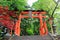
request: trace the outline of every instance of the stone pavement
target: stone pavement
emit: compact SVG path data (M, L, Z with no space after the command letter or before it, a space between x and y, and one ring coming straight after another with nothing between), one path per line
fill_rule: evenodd
M37 35L32 35L30 36L19 36L21 37L16 36L10 37L11 39L9 40L54 40L50 35L46 35L42 37L43 36Z

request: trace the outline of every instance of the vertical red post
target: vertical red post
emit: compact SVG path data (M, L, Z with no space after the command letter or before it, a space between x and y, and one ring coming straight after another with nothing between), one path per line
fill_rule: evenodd
M43 35L44 31L43 25L42 14L39 14L40 26L39 31L40 35Z
M20 32L21 32L20 28L21 18L21 14L20 14L15 26L15 31L14 29L15 33L14 31L15 35L20 36Z
M43 36L47 34L48 34L48 30L46 25L46 21L43 21L43 17L42 14L39 14L40 24L39 32L41 36Z
M46 21L44 21L43 26L45 30L45 35L49 34L48 33L47 24L46 26Z

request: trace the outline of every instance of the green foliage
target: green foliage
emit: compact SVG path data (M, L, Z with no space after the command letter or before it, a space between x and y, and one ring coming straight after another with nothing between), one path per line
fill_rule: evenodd
M25 10L26 9L25 6L27 5L26 0L2 0L1 2L0 0L0 5L5 6L9 6L10 10L20 10L18 11L22 10Z
M53 0L38 0L38 1L34 3L32 7L36 9L37 10L46 10L49 14L50 17L56 5Z
M30 35L39 34L38 30L39 32L39 23L38 19L33 19L29 18L27 19L22 19L21 26L21 35Z

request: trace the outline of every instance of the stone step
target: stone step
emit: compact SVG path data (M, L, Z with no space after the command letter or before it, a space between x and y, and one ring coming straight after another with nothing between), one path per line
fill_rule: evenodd
M19 36L21 37L16 36L10 37L10 40L54 40L51 36L47 35L43 36L43 37L39 35L33 35L29 36ZM9 40L9 39L8 38L8 40Z

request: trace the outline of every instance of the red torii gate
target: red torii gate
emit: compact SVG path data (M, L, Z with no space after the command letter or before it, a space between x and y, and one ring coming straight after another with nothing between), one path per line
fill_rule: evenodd
M40 21L40 26L39 31L40 35L44 35L48 34L48 30L46 25L46 21L43 22L43 18L45 18L47 17L42 15L46 14L46 11L42 11L38 10L37 11L33 10L25 10L21 12L19 18L20 19L20 23L21 23L21 19L24 18L29 18L29 16L24 16L25 14L29 14L29 11L31 11L31 14L36 14L38 16L29 15L33 18L38 18ZM18 26L18 25L17 24L17 26Z
M45 18L47 17L42 15L46 14L46 11L42 11L38 10L39 11L31 10L25 10L20 12L19 16L14 13L17 11L9 11L7 5L4 9L1 5L0 7L0 23L2 23L2 25L6 27L10 30L11 30L11 36L12 34L12 30L14 30L14 34L18 36L20 36L21 28L20 27L21 19L24 18L29 18L29 16L24 16L25 14L29 14L29 11L31 11L31 14L36 14L38 16L35 16L31 15L32 18L38 18L40 21L40 26L39 31L40 35L43 35L48 34L48 30L46 25L46 21L43 22L43 18ZM14 20L11 20L10 17L11 16L18 18L18 19L14 24Z

